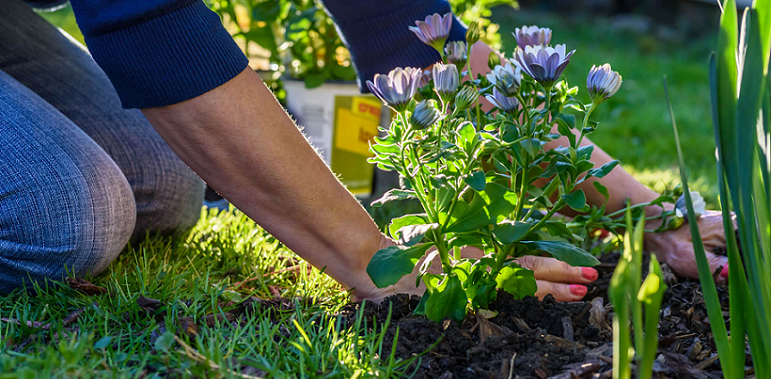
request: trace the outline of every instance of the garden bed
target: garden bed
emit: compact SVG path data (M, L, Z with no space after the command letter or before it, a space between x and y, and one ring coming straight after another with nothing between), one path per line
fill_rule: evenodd
M389 298L380 305L365 304L364 320L384 322L391 310L391 318L383 346L383 354L390 352L396 339L395 355L400 358L408 358L426 352L418 362L415 378L610 378L612 363L612 311L607 299L607 287L619 256L615 253L604 256L599 267L600 276L596 283L590 286L586 301L571 303L556 302L550 296L542 301L533 298L517 300L504 291L499 291L497 300L490 307L499 314L489 320L469 316L461 325L447 320L442 324L435 323L422 316L415 317L411 314L420 300L418 296L397 295ZM659 355L654 366L654 373L663 378L717 378L722 377L699 283L695 280L679 278L665 267L665 276L669 286L661 307ZM353 323L362 304L350 304L342 312ZM724 312L729 308L726 288L719 287L718 291Z

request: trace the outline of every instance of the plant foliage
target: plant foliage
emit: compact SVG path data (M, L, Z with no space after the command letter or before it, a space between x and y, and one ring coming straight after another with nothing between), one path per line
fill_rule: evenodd
M717 52L710 59L710 87L718 162L717 171L729 262L730 336L726 329L711 272L704 251L698 228L695 223L690 223L700 277L711 325L725 378L744 378L745 348L745 334L751 350L756 377L771 377L771 227L771 136L769 132L769 117L771 113L771 81L768 74L769 47L771 36L771 0L756 0L752 8L745 10L740 29L735 0L726 0L723 5ZM678 149L680 168L689 214L693 212L692 200L688 195L685 169L674 114L671 114ZM737 241L730 209L735 211L739 237Z

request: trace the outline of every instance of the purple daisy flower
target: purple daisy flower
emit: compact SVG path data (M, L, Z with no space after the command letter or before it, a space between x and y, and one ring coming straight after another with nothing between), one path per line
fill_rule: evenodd
M434 15L426 16L425 21L416 21L417 26L408 28L423 42L433 47L441 54L445 43L449 35L452 24L452 14L448 13L441 17L437 12Z
M416 92L419 81L422 73L422 69L407 67L409 68L397 68L391 71L388 75L376 74L373 81L367 81L367 85L371 92L375 95L391 108L400 113L404 111Z
M524 50L517 48L515 55L516 63L526 73L546 88L550 88L557 81L568 64L575 50L567 53L565 45L561 44L554 47L534 46L526 46Z
M525 25L521 28L516 28L513 34L517 41L519 47L524 50L526 46L548 46L551 42L552 34L552 30L548 28L541 28L537 26L529 26Z

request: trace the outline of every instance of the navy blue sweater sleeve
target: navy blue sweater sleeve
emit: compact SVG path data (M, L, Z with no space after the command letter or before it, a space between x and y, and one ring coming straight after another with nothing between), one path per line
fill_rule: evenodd
M126 0L70 0L77 20L91 54L110 79L125 108L147 108L173 104L196 97L227 82L247 67L248 60L224 28L218 16L206 7L202 0L168 0L148 1Z
M358 74L359 86L362 91L368 91L364 83L378 73L387 73L397 67L415 67L424 68L440 60L439 54L431 47L421 42L408 28L415 25L415 20L424 20L426 16L436 13L443 14L451 12L449 3L445 0L323 0L326 9L335 22L342 38L351 52L352 60ZM454 18L449 41L464 40L466 29L458 20Z

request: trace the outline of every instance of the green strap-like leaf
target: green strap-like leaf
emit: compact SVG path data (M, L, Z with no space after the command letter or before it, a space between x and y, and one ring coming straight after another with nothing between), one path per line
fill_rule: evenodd
M732 362L728 337L715 285L709 265L707 261L703 244L697 223L689 223L699 276L706 305L709 317L712 322L710 323L718 350L721 362ZM682 151L675 119L669 99L666 81L664 79L665 96L668 104L678 155L678 160L682 185L686 201L686 205L689 215L694 215L692 200L690 194ZM724 370L729 372L734 371L732 368L724 366Z

